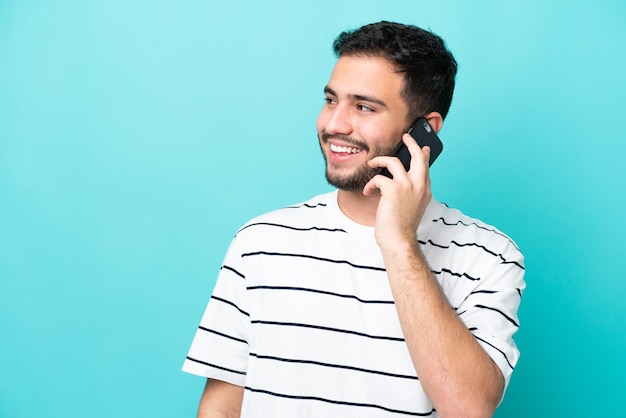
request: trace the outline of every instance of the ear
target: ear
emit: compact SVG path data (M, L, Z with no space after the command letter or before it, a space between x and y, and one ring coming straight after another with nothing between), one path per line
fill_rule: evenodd
M437 133L441 130L443 123L443 118L439 112L431 112L427 114L424 117L435 131Z

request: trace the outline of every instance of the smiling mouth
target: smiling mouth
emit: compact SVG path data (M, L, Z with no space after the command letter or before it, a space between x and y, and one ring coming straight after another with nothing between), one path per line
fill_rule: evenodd
M330 150L335 153L352 154L357 154L361 152L362 150L361 148L345 146L341 146L335 145L331 143L330 146Z

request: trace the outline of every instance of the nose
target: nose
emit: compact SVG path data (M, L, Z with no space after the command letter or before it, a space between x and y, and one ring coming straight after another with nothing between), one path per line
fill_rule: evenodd
M325 112L328 112L324 130L331 135L350 135L352 132L352 125L349 110L344 106L338 105L333 108L325 109Z

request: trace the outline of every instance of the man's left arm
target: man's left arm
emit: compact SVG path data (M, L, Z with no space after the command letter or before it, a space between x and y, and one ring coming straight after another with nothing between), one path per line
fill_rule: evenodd
M441 417L491 417L503 394L505 382L502 372L476 340L451 306L431 270L422 252L415 233L431 197L428 167L429 148L422 149L406 134L403 138L412 155L410 171L406 172L398 160L387 157L374 158L370 163L373 167L386 166L394 176L393 180L382 176L375 176L363 191L368 196L379 191L381 196L377 211L375 228L377 241L381 249L401 326L414 366L423 388Z

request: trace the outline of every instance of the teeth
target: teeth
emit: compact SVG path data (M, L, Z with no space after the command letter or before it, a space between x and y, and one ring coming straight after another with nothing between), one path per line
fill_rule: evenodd
M359 148L349 147L343 146L339 146L331 144L330 143L330 147L331 151L338 153L353 153L355 154L360 152L362 150Z

